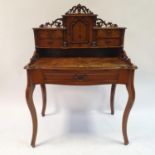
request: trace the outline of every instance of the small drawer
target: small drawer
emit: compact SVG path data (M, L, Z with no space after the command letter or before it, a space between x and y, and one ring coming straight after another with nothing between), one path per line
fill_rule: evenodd
M113 39L109 38L105 38L107 39L98 39L97 42L97 46L104 47L109 47L118 46L122 46L123 44L123 43L120 38L111 38Z
M96 32L96 38L122 38L124 35L124 29L98 29Z
M114 27L113 29L107 28L108 29L101 28L103 29L96 29L96 38L97 46L105 48L118 47L123 47L124 41L124 35L125 29L123 28L115 29Z
M60 29L34 29L35 45L38 48L43 48L62 47L63 39L63 31Z

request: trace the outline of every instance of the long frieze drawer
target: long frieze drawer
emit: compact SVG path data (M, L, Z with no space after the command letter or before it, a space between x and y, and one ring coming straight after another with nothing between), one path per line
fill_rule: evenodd
M119 29L115 28L112 29L108 28L106 29L96 29L96 37L97 39L102 38L123 38L124 36L125 29L124 28L120 29L119 27Z
M58 47L62 47L63 43L63 29L34 29L35 45L38 48L51 48L54 47L52 48L56 47L54 48Z
M84 72L66 73L48 71L44 71L43 76L45 82L47 83L64 84L79 84L83 85L96 84L108 83L112 82L116 82L118 79L119 75L118 71L112 70L114 71L110 71L106 70L108 71L104 71L97 73L86 73Z

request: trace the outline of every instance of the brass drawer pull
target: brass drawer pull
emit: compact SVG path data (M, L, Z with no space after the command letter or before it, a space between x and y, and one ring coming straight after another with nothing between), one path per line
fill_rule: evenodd
M76 74L76 76L75 74L73 78L76 80L81 81L85 80L87 75L83 74Z

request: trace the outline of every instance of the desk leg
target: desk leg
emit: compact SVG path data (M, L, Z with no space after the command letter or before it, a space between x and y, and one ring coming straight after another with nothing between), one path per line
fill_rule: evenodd
M35 147L35 143L37 134L37 127L38 125L37 120L37 116L35 107L33 101L33 96L32 98L33 94L33 93L35 86L36 85L34 85L29 82L28 82L26 90L26 96L27 104L31 114L32 120L33 130L32 135L31 146L34 147Z
M116 84L112 84L111 89L110 103L111 113L113 116L114 112L114 98L115 96Z
M126 146L129 142L127 132L127 123L129 114L134 103L135 97L134 81L134 71L131 71L131 73L129 81L127 85L126 85L128 93L128 99L127 104L125 108L124 115L123 113L122 127L124 142L124 143Z
M45 116L46 106L47 105L46 102L46 88L45 84L44 84L39 85L41 86L42 98L43 101L42 112L41 111L42 116Z

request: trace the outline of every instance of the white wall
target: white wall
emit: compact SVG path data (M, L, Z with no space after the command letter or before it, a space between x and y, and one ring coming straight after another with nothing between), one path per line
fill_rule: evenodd
M125 38L125 48L130 58L139 68L136 72L135 82L137 95L136 102L137 109L142 107L154 105L153 95L155 80L154 82L155 72L154 58L155 56L155 0L84 0L86 1L78 0L12 0L0 0L0 98L1 104L21 104L25 105L25 98L26 76L25 71L23 68L25 64L29 62L29 60L33 53L34 49L34 41L32 28L49 21L50 22L63 14L74 5L80 3L85 5L91 10L99 15L99 17L107 21L111 21L118 24L118 25L127 27ZM102 109L109 110L109 87L99 86L86 87L50 86L48 89L48 104L60 104L62 109L69 109L71 113L78 110L82 111L96 109ZM116 108L123 110L127 96L125 88L120 85L117 90L116 99ZM35 94L35 100L39 102L40 96L40 92L38 88Z

